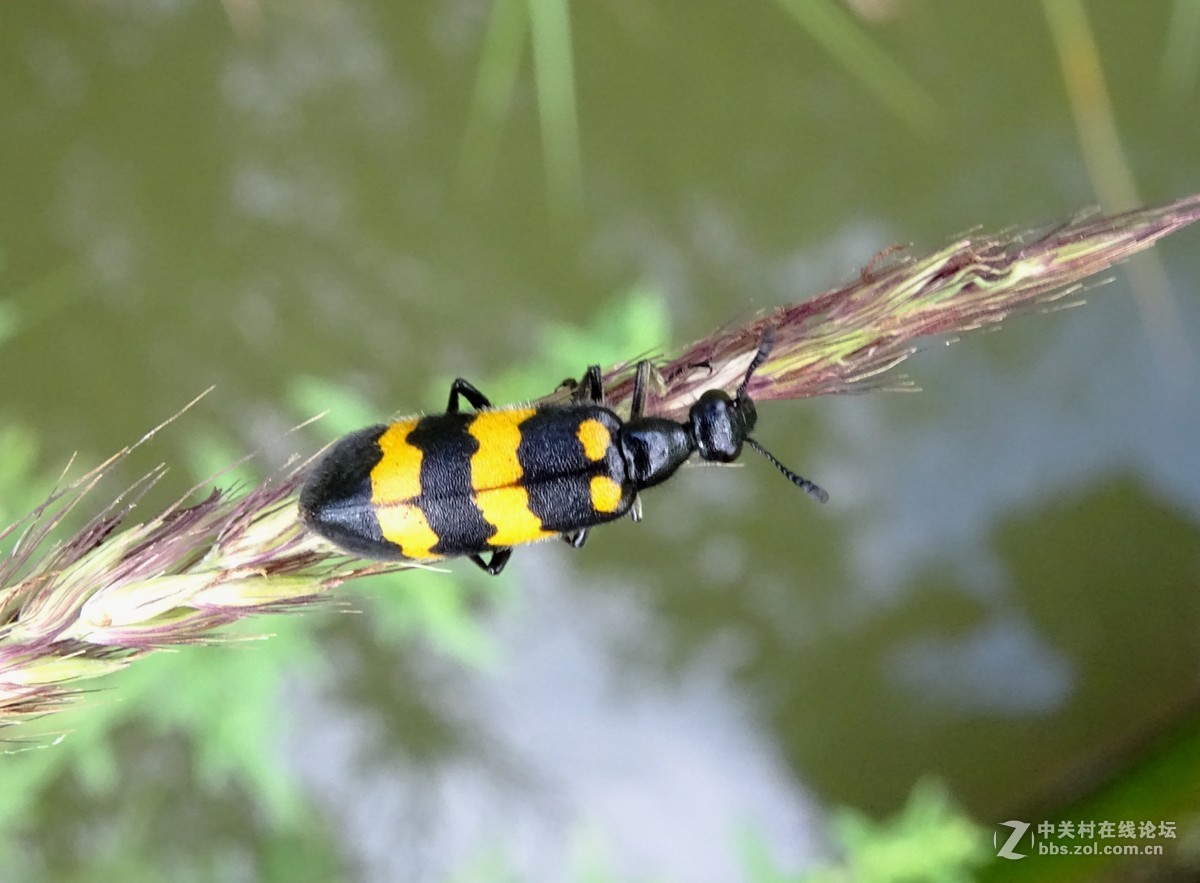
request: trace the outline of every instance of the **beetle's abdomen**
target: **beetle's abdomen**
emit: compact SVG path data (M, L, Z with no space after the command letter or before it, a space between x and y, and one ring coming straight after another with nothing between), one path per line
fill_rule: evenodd
M622 422L610 411L593 405L488 410L414 418L358 432L339 441L315 470L300 498L305 520L322 535L350 551L378 558L432 559L486 551L534 541L614 519L628 510L634 495L617 442Z
M375 425L345 436L336 443L315 466L301 491L299 502L301 517L308 526L325 538L350 552L368 557L389 560L406 557L401 547L385 538L374 501L372 473L385 457L379 442L389 427L385 425Z

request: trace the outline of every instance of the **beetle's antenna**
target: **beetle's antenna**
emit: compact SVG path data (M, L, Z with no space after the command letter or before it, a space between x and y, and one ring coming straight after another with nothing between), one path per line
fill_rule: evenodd
M774 342L774 331L773 327L767 327L763 333L757 353L748 368L741 383L736 392L736 400L745 400L748 383L755 372L766 359L773 348Z
M813 499L823 504L828 501L828 493L819 486L789 469L753 438L746 436L744 442L768 460L788 479ZM768 326L763 332L757 353L751 362L736 393L736 399L739 403L749 401L747 390L748 385L755 372L769 356L774 344L774 329Z
M828 493L819 486L795 473L783 464L753 438L747 437L743 441L767 459L778 468L780 472L798 487L815 500L823 504L828 501Z

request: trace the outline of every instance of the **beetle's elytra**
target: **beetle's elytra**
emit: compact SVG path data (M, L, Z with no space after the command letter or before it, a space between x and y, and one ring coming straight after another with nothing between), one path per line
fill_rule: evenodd
M770 352L773 337L767 332L734 397L721 390L708 390L696 401L685 423L642 414L650 363L638 363L629 421L605 407L599 366L590 366L567 404L494 408L485 396L461 378L452 383L447 412L364 428L339 440L316 466L299 495L301 519L313 530L347 552L374 559L430 561L465 555L490 574L498 574L508 561L513 546L557 536L580 548L592 527L629 514L639 519L638 493L666 480L695 452L704 460L727 463L739 457L744 443L764 455L792 482L823 503L828 496L816 485L790 471L748 435L756 424L756 409L746 390L750 378ZM460 411L460 400L465 398L475 411Z

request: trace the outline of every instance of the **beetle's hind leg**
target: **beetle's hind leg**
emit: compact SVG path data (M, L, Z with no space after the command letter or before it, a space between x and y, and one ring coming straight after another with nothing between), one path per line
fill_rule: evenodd
M498 548L493 551L489 560L485 562L480 554L473 554L467 557L472 561L489 575L494 576L499 575L506 565L512 553L511 547Z
M588 537L589 532L589 528L582 528L575 531L569 532L565 532L560 535L563 540L574 548L578 549L583 547Z
M456 378L451 385L447 413L458 413L460 409L460 396L464 398L477 410L491 407L491 401L472 384L462 378Z

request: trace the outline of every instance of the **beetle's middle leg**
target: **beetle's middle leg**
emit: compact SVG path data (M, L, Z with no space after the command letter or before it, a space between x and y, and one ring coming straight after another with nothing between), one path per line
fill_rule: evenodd
M468 557L472 561L488 574L494 576L500 574L504 568L512 554L511 547L498 548L493 551L489 560L486 563L479 554L473 554Z
M584 402L594 404L603 405L604 401L601 372L598 365L591 365L587 369L582 379L575 387L572 393L572 401L577 403Z

